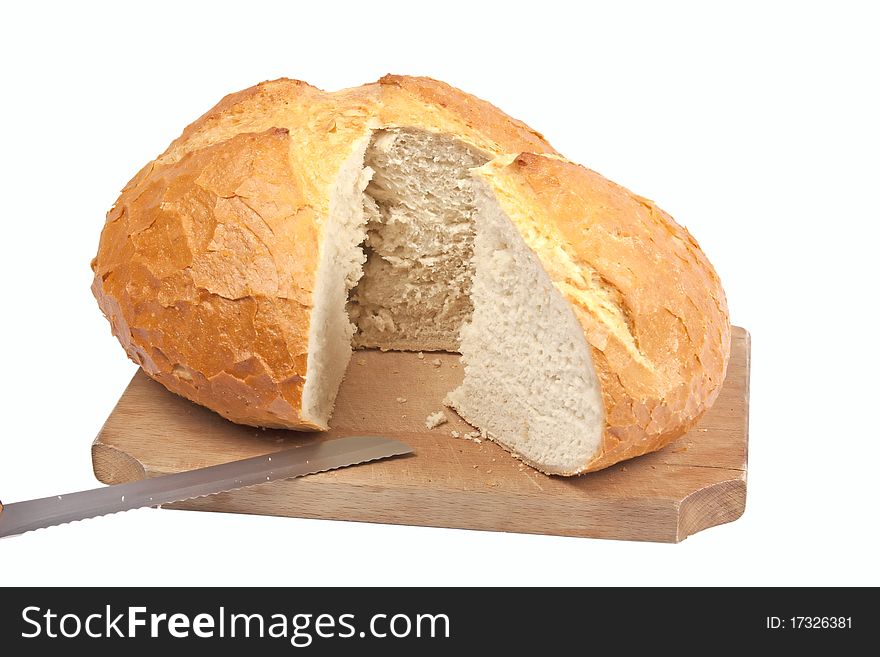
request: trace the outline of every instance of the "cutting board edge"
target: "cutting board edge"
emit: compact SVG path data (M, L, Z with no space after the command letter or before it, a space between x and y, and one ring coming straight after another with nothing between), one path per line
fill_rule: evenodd
M225 512L326 520L492 532L673 543L678 541L679 529L678 503L673 500L654 500L640 498L614 503L602 500L572 504L570 509L560 508L556 497L543 500L514 493L500 493L493 491L424 491L415 500L404 487L368 486L338 482L309 485L305 479L270 484L177 503L166 507L175 510ZM652 523L636 522L621 526L620 519L627 516L653 519ZM518 509L514 516L506 512L512 508Z
M734 522L745 514L747 491L746 470L733 471L740 476L717 482L689 494L678 504L677 516L678 520L675 542L676 544L695 534L714 527Z
M427 494L419 486L405 487L384 484L354 484L338 481L311 483L306 480L288 480L169 505L167 509L235 513L356 522L551 535L569 537L678 543L701 531L736 520L744 513L746 496L746 471L726 468L731 477L704 487L681 497L634 497L612 500L601 498L574 501L558 495L549 495L543 499L508 491L478 490L460 491L437 489ZM132 456L116 448L96 441L93 445L96 478L109 485L167 473L147 468ZM378 507L363 506L355 510L337 509L328 514L326 506L335 500L367 499L390 494L404 500L412 493L420 493L419 512L410 514L388 510L401 508L400 500L389 500ZM474 506L495 509L525 508L536 505L527 521L519 522L492 517L482 518L460 513L462 506L481 497L492 504ZM615 517L654 515L654 523L615 523L603 531L602 517L613 511ZM560 513L570 519L564 526L547 526L546 519ZM296 505L305 503L318 505L313 510ZM678 466L690 469L702 466ZM254 498L265 498L257 504ZM629 534L620 530L627 526Z
M91 444L91 457L93 472L96 479L102 483L109 485L131 482L155 475L148 473L148 469L134 456L112 445L107 444L102 441L102 433Z

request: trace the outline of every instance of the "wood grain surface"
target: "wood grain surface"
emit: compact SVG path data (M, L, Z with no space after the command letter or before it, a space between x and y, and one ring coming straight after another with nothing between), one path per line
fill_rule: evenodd
M456 354L356 351L339 394L329 433L307 433L258 429L232 424L212 412L173 395L138 370L91 447L96 478L105 483L117 483L269 453L301 443L354 434L380 434L401 439L414 447L414 455L249 488L176 504L172 508L615 539L677 542L698 531L737 519L745 510L746 488L750 338L745 330L734 326L731 360L725 385L715 405L696 428L661 451L577 478L550 477L525 466L493 442L451 437L452 432L466 433L474 430L441 403L445 395L463 376ZM425 429L426 416L443 409L449 421L433 430Z

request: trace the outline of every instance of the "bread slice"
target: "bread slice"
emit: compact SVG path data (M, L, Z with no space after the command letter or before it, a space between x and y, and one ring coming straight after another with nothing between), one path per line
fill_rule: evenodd
M222 100L134 178L108 215L95 261L93 291L127 353L164 386L239 423L296 429L326 429L331 422L334 399L354 348L460 351L465 367L464 382L446 400L466 420L531 465L549 473L572 475L657 449L690 427L714 401L724 377L729 348L729 326L723 292L713 269L688 233L650 202L559 156L539 134L483 101L430 79L389 76L374 84L330 94L290 79L266 83Z

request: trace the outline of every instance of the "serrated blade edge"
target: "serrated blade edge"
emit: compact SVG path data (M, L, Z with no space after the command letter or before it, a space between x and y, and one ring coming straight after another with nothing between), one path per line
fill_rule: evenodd
M282 479L289 479L405 454L412 452L409 446L399 441L380 436L350 436L296 447L269 454L179 473L158 476L132 482L5 505L0 512L0 538L19 534L36 529L143 507L151 507L216 494Z

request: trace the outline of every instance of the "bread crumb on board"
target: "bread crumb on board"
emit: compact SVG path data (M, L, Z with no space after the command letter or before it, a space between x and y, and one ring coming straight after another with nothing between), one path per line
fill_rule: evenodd
M357 360L357 364L360 366L366 366L367 362L364 358L360 358Z
M424 353L422 352L418 352L417 355L418 359L423 360L424 358Z
M397 397L396 400L397 403L406 403L407 401L408 400L404 397Z
M481 436L480 432L476 431L475 432L471 432L464 434L463 438L473 441L477 443L481 443L482 441L480 437Z
M442 363L439 358L435 358L432 362L432 365L437 368L441 367Z
M426 428L430 430L448 422L448 418L442 410L432 413L427 416L425 423Z
M454 438L459 438L461 437L461 433L458 431L454 430L449 434Z

